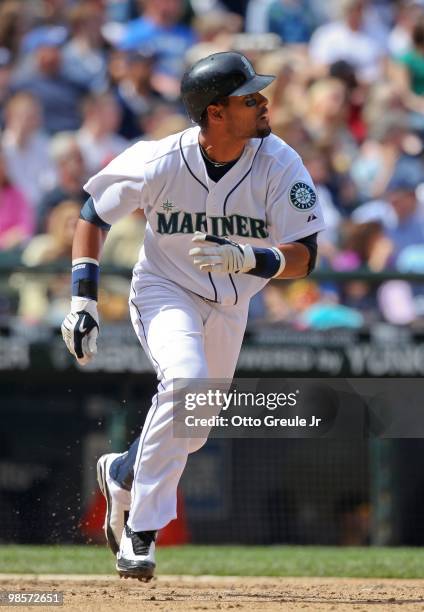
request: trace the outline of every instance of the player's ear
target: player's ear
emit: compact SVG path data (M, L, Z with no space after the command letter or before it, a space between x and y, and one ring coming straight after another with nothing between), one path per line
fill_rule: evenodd
M218 104L210 104L207 109L209 118L209 119L213 121L221 121L223 116L222 111L222 106Z

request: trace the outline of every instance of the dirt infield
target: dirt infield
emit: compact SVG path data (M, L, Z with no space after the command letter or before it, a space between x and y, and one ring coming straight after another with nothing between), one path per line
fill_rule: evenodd
M357 579L319 578L282 578L162 576L148 584L140 583L134 580L121 580L115 576L38 576L0 575L0 591L13 590L28 591L55 590L64 592L64 606L59 608L67 611L108 612L126 612L130 610L172 611L217 610L262 610L267 612L276 610L333 611L387 612L392 611L424 611L424 580ZM33 606L13 606L13 609L35 611Z

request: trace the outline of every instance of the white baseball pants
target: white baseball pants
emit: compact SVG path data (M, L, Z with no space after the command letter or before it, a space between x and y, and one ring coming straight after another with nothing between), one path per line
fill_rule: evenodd
M159 383L142 431L135 464L128 524L135 531L157 530L163 527L176 517L176 490L189 454L199 449L206 442L206 438L175 438L173 432L172 380L178 378L211 378L232 379L242 343L247 319L248 301L236 306L224 306L206 301L192 293L167 280L151 275L145 275L140 279L133 281L130 299L130 312L133 325L140 342L156 371Z

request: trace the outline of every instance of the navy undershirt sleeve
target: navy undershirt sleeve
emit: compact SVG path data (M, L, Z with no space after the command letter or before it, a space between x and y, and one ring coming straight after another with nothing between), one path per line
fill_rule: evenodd
M307 247L310 254L310 257L308 265L308 275L314 268L316 263L317 253L317 232L311 235L300 239L295 241L302 244Z
M94 204L92 197L90 197L85 203L82 208L80 214L80 218L91 223L95 225L101 229L106 231L110 231L111 225L103 221L98 215L95 209Z

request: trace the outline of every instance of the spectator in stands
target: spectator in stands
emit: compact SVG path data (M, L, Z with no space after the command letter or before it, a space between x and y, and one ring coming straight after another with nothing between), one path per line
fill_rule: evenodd
M122 81L126 78L128 70L128 53L115 49L111 49L108 56L107 69L107 79L109 84L109 88L113 91L117 88Z
M82 186L85 182L87 177L87 173L81 151L79 147L75 134L66 132L55 135L52 139L50 145L50 155L55 162L57 167L57 185L42 198L38 213L38 221L37 226L39 231L45 231L47 218L51 210L64 200L72 199L80 203L80 207L86 200L88 195L83 190Z
M324 78L316 81L309 88L306 95L306 107L304 117L305 127L313 141L320 146L331 146L338 151L338 154L348 158L350 162L357 150L357 145L347 126L348 110L346 85L340 80L333 78Z
M131 140L138 138L144 133L142 122L143 117L148 116L163 99L161 95L155 90L152 84L152 78L154 58L150 49L146 48L139 51L130 53L123 57L115 57L117 71L113 72L117 77L114 92L121 109L122 117L118 133L126 139Z
M420 214L416 192L417 183L401 173L393 177L387 188L386 198L393 208L397 217L397 223L395 227L387 230L388 237L392 240L394 261L401 251L408 246L422 244L424 241L424 221L422 215Z
M244 16L246 12L246 0L221 0L221 3L230 11L234 13L236 13L244 17Z
M102 261L120 267L133 268L140 246L144 239L146 221L143 210L139 209L129 215L121 219L114 225L110 231L102 253Z
M314 21L314 17L308 0L273 0L267 10L267 31L277 34L280 36L284 44L306 44L310 39L311 35L317 24Z
M369 87L362 83L358 82L353 66L344 60L338 60L329 66L329 76L338 79L343 82L346 88L347 107L346 114L346 125L355 140L358 144L362 142L366 135L366 125L362 115L363 113L363 107L367 98Z
M318 234L318 241L319 245L320 259L324 257L328 259L332 257L336 251L338 240L339 226L342 220L342 216L335 203L331 192L329 188L331 184L331 162L327 151L311 144L298 151L302 158L304 164L314 182L326 222L326 229Z
M407 115L401 111L392 111L381 115L369 125L369 138L362 144L351 169L351 175L357 187L360 196L363 201L382 197L403 152L402 145L407 132Z
M384 229L388 230L396 226L397 222L397 217L391 205L385 200L377 199L379 200L373 200L364 203L355 208L350 217L350 219L356 223L362 224L377 221Z
M331 267L335 270L341 272L347 272L359 269L375 272L382 271L386 267L393 250L392 243L387 237L381 224L377 222L357 223L347 220L342 223L340 230L340 251L332 258ZM368 323L371 323L379 318L375 288L364 281L358 280L352 280L337 285L341 303L345 306L360 312Z
M194 12L194 16L203 15L217 11L221 11L230 12L244 18L246 10L246 0L189 0L184 3L191 8L191 12L186 10L186 21L187 19L187 12L189 19Z
M6 0L0 4L0 48L5 48L10 52L12 59L16 59L18 57L20 48L21 40L26 24L26 11L22 10L22 3L18 0Z
M367 269L374 272L378 272L384 269L392 252L392 244L385 234L383 226L378 221L373 221L362 223L356 223L350 220L344 220L340 227L339 233L340 237L339 243L340 249L331 262L332 268L337 271L351 271L359 268L363 269Z
M146 129L147 139L158 140L166 137L171 134L175 134L184 130L191 126L189 119L176 112L170 105L165 105L162 107L157 107L153 113L146 119L144 124Z
M367 126L370 127L382 117L388 113L405 111L406 110L402 100L402 96L400 90L393 81L385 80L374 83L368 90L367 97L362 112L363 118Z
M226 50L231 47L231 35L242 32L243 28L243 22L241 18L238 14L232 13L222 10L215 11L202 14L194 18L192 24L199 38L199 42L194 47L196 47L201 43L221 44L218 42L223 38L226 44ZM188 53L191 54L193 46ZM187 64L191 63L187 60Z
M10 89L12 74L12 56L9 50L4 47L0 47L0 129L4 128L4 106L6 101L10 95Z
M330 329L360 329L364 324L364 315L355 306L351 307L333 300L336 295L332 292L324 291L320 297L320 301L310 307L297 317L296 322L297 327L304 330L309 329L325 330Z
M33 237L22 254L22 262L29 267L36 267L44 264L59 263L65 266L69 266L72 256L72 242L80 211L80 202L72 200L66 200L59 203L48 215L46 231ZM66 296L69 291L69 279L67 274L39 276L28 272L17 276L14 280L14 284L19 293L19 315L30 322L44 320L51 325L58 325L65 310Z
M292 282L283 287L272 282L267 285L263 293L266 309L266 317L268 322L293 322L298 330L312 329L351 328L360 328L364 322L361 314L352 308L339 304L336 292L330 289L322 289L313 281L309 279L303 279Z
M284 112L284 109L275 109L272 114L272 119L273 133L286 142L290 146L297 150L304 147L305 145L312 144L312 140L305 128L302 119L297 114L288 111Z
M424 129L424 15L419 21L414 24L412 35L412 48L405 53L399 56L397 64L394 73L394 77L402 93L405 106L412 111L421 114L422 126Z
M71 259L73 238L80 211L80 205L79 201L69 200L64 200L51 210L48 216L46 233L37 235L30 241L22 255L22 261L29 266L34 266L61 261L68 263Z
M104 43L101 31L103 20L103 14L99 4L83 2L80 0L70 11L68 16L71 36L63 49L63 74L72 81L92 91L103 91L107 88L106 69L106 57L103 47Z
M181 113L176 109L174 104L163 101L153 107L150 113L146 114L141 120L142 129L144 134L143 139L150 140L160 139L168 135L185 129L191 125L191 122L187 115ZM173 129L173 126L180 126L180 129ZM162 136L159 134L165 134Z
M33 211L22 193L12 182L7 172L5 160L0 149L0 250L3 251L22 246L25 241L32 235L34 228L34 216Z
M275 0L247 0L246 19L246 31L252 33L263 33L268 31L269 25L269 10L271 5L275 4ZM329 21L332 17L331 13L332 3L319 0L306 0L305 5L307 5L309 23L312 23L314 27L324 22ZM297 2L290 3L288 0L283 4L296 6Z
M185 60L187 65L191 65L203 58L212 53L223 51L227 51L233 47L234 39L234 35L242 32L243 26L242 18L238 14L227 12L223 10L214 10L216 11L203 13L195 17L192 21L192 25L197 34L199 39L197 43L190 47L185 54Z
M5 128L0 140L10 177L24 194L34 210L37 208L44 193L53 187L55 179L55 169L49 154L49 142L47 137L41 130L41 110L39 102L32 94L25 92L19 92L9 99L5 108Z
M395 18L395 23L388 37L388 50L392 58L398 57L410 51L412 44L412 33L414 26L424 14L424 2L421 0L402 0L398 6Z
M36 19L37 25L67 25L67 10L70 3L75 1L73 0L40 0L36 3L30 3L35 4L34 11L34 16Z
M246 18L245 27L247 32L252 33L263 33L267 31L268 23L268 8L274 0L247 0Z
M83 112L83 124L76 134L76 139L82 154L87 172L90 176L96 173L128 146L128 141L116 133L121 120L121 112L116 100L111 94L104 93L102 94L93 94L85 99L82 106Z
M281 48L258 57L255 64L258 73L267 74L275 74L277 79L267 88L266 95L269 100L269 106L271 121L274 130L275 122L286 123L288 129L292 119L296 117L302 118L307 109L307 97L306 92L308 87L315 76L311 69L311 64L307 55L297 46Z
M397 8L397 2L402 0L365 0L363 14L363 32L374 39L386 56L388 49L388 38L395 19ZM322 2L322 0L313 0L317 3ZM336 8L338 3L336 0L335 4Z
M31 56L21 72L17 77L13 85L14 91L28 91L38 98L43 110L45 128L51 134L66 130L75 130L80 126L79 104L81 99L87 91L84 87L63 75L61 65L62 61L61 48L66 36L66 30L61 27L40 27L28 34L23 48Z
M143 0L141 4L143 9L142 15L137 19L129 23L120 45L120 49L136 51L141 48L151 45L157 57L154 73L154 87L164 95L174 98L179 97L180 81L185 68L185 52L196 42L196 36L193 30L189 27L179 22L183 12L183 0Z
M108 22L117 23L127 23L128 21L137 16L132 14L134 4L132 0L105 0L104 4L106 11L106 17Z
M302 317L304 311L319 301L320 297L320 290L317 283L309 279L302 279L298 281L293 281L283 286L277 284L273 281L269 282L261 293L263 299L265 310L265 320L269 323L280 323L289 325L293 322L297 330L300 328L299 321Z
M359 80L370 83L381 76L384 50L371 35L365 33L363 29L363 23L365 0L340 0L340 7L342 18L341 20L322 25L314 33L311 39L309 49L311 60L323 67L327 67L338 60L344 60L353 66Z

